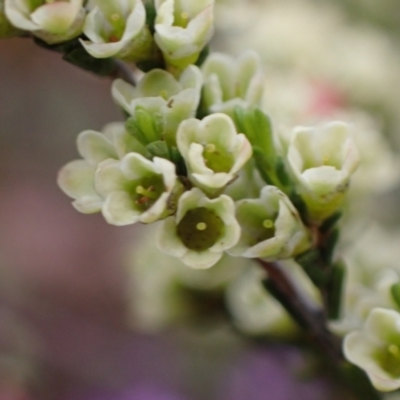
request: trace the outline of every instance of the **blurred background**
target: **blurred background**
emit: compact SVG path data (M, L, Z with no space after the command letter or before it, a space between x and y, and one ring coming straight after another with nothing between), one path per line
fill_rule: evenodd
M59 55L40 48L28 39L7 39L0 42L0 400L240 400L327 399L330 383L322 376L311 379L306 373L310 363L306 356L292 345L270 342L261 344L244 340L222 317L207 319L220 305L201 311L201 319L187 318L187 311L174 311L174 318L157 317L148 297L164 294L160 285L140 296L142 283L133 272L136 262L158 264L153 276L164 276L158 260L149 261L134 249L142 235L142 226L118 228L106 224L101 215L83 215L76 212L56 184L57 171L67 162L78 157L75 142L78 133L87 129L100 130L107 122L123 120L123 116L110 97L110 81L93 76L62 61ZM399 26L400 4L396 0L286 1L225 0L218 2L216 15L217 31L212 48L236 56L249 47L260 53L266 69L266 88L265 107L277 120L304 124L318 117L329 117L345 111L382 134L379 139L386 148L377 162L395 159L400 143L400 77ZM383 206L371 209L377 219L390 226L400 219L398 207L398 169L392 178L393 163L382 171L383 189L376 195ZM143 324L139 318L153 312ZM358 117L366 111L369 117Z

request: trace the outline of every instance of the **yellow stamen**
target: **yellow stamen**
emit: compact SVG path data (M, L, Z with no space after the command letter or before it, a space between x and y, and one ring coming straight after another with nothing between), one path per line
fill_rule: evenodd
M166 100L168 96L168 94L166 90L161 90L163 91L160 91L159 95Z
M189 16L187 12L182 12L181 14L181 18L185 20L186 20L190 17Z
M117 13L113 13L115 14L112 14L110 18L111 18L111 20L115 22L119 20L121 17L121 15Z
M274 222L272 220L268 219L267 219L263 221L263 224L264 228L269 229L273 228L274 226Z
M399 346L395 345L396 344L392 344L387 347L389 353L390 353L398 359L400 359L400 351Z
M328 155L324 155L322 161L323 161L323 165L327 165L328 164L330 160L330 156Z
M196 229L200 230L201 231L205 230L207 228L207 224L203 222L201 222L196 225Z
M136 193L144 196L151 199L155 199L157 198L157 194L153 191L154 189L151 185L147 190L145 189L141 186L137 186L136 189Z
M205 151L207 152L212 153L216 151L216 147L215 145L210 143L211 144L207 144L205 147Z

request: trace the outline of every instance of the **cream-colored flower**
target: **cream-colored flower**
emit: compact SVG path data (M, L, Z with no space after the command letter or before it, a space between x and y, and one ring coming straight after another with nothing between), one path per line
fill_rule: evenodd
M153 42L150 31L146 25L146 11L144 6L142 0L117 0L113 1L107 0L93 0L92 7L86 18L83 28L83 32L90 40L81 40L82 44L85 48L93 57L100 58L114 57L126 59L133 61L139 61L146 58L152 51Z
M335 212L341 205L350 182L350 178L357 168L359 161L358 151L349 131L347 124L340 122L331 122L319 129L315 128L299 127L294 129L289 146L287 158L293 175L297 182L298 191L307 205L309 218L312 223L319 224Z
M246 108L260 105L264 89L264 77L259 56L253 51L246 51L236 60L229 56L219 53L213 53L207 58L202 67L202 71L204 76L203 103L203 108L209 112L221 112L226 113L232 116L235 106Z
M129 152L138 152L145 155L146 151L134 138L125 131L124 124L118 122L109 124L104 127L103 132L91 131L84 131L79 134L77 140L77 145L78 151L83 159L75 160L68 163L60 170L57 181L59 186L66 194L74 199L73 206L79 211L83 213L92 213L100 211L104 200L98 193L94 186L95 172L99 163L107 159L112 159L117 160L121 158Z
M201 121L193 118L183 121L178 128L177 137L178 148L186 162L190 178L196 185L201 187L204 191L212 191L223 188L230 182L234 180L238 172L252 156L252 148L250 143L244 134L237 134L235 126L231 118L223 114L213 114L206 117Z
M367 319L363 330L350 333L345 338L343 346L345 355L347 359L365 371L376 389L386 392L395 390L400 388L400 314L396 311L383 308L374 308L369 315Z
M253 258L264 258L268 260L273 260L291 258L305 251L311 246L310 235L303 224L299 215L287 196L274 186L267 186L262 189L260 198L256 199L245 199L237 202L236 212L236 216L241 228L241 235L237 245L227 251L232 255Z
M175 79L172 74L160 69L155 69L147 73L138 83L137 88L121 80L117 80L113 83L112 90L112 94L115 100L127 113L131 115L135 124L141 132L144 142L149 143L159 140L164 140L171 145L175 145L176 141L176 133L179 123L184 120L195 116L198 105L200 101L200 95L202 83L202 76L200 70L194 65L190 66L180 75L179 80ZM143 110L150 115L150 127L148 121L143 123L137 114L138 109Z
M228 196L222 195L215 199L209 199L196 187L180 196L176 215L168 218L164 221L158 236L158 245L161 250L170 255L180 258L182 262L193 268L204 269L211 267L221 259L223 252L236 244L240 234L240 228L234 216L234 202Z
M181 70L185 68L189 65L195 63L200 53L210 39L213 33L213 12L214 0L155 0L157 14L155 25L155 41L163 53L168 64Z
M107 159L99 164L96 170L94 186L96 191L104 200L102 207L102 213L108 223L115 225L126 225L138 222L150 223L163 218L175 211L176 197L180 194L182 186L177 179L175 172L175 165L168 160L156 157L151 161L137 153L129 153L120 160Z
M83 0L68 0L60 1L38 0L5 0L5 12L7 17L14 26L23 30L30 31L36 36L50 44L66 41L79 35L82 31L82 27L86 13L83 7Z
M236 279L231 282L226 291L227 306L233 317L233 322L239 329L247 334L254 335L270 335L280 337L287 337L293 335L296 331L296 326L283 307L277 300L272 297L262 284L262 280L267 278L266 272L254 265L246 269Z

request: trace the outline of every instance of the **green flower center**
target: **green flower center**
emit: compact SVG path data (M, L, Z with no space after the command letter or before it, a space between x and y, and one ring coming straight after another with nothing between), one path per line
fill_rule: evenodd
M139 181L135 181L131 183L127 189L131 196L136 208L143 212L149 209L158 199L165 190L165 188L163 180L162 175L154 175L143 178Z
M382 369L392 376L396 378L400 377L400 346L397 344L391 343L384 348L383 351L380 348L376 355L376 358Z
M231 154L216 147L214 144L211 143L204 146L203 156L206 166L215 172L226 172L226 173L230 171L232 167L234 162L234 158Z
M275 236L275 224L273 219L268 218L263 221L262 222L262 226L259 232L258 238L258 242L261 242L270 239Z
M187 248L191 250L200 251L206 250L214 245L224 232L224 224L220 217L215 212L204 207L200 207L188 211L179 223L177 227L177 234Z

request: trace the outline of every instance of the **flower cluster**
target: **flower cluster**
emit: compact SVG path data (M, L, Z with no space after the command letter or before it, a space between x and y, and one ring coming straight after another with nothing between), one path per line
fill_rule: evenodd
M141 224L158 224L156 239L159 250L166 254L165 265L179 258L178 270L173 267L158 282L158 288L179 311L182 304L173 287L184 275L182 264L190 267L194 277L215 265L208 275L211 281L236 258L238 268L222 280L226 294L224 299L237 327L249 334L273 334L290 336L298 332L294 325L298 303L290 304L300 290L313 310L320 308L322 319L327 315L336 320L328 328L345 336L343 352L349 361L365 370L377 389L387 391L400 388L400 281L398 272L386 270L371 284L345 288L347 312L340 314L338 304L342 291L342 260L335 253L338 236L338 226L349 185L360 159L349 124L335 120L312 126L284 127L278 136L268 115L276 96L266 96L263 70L260 57L250 49L235 59L219 52L208 54L207 45L213 33L214 0L0 0L0 38L21 34L35 36L38 43L60 51L63 46L77 46L91 62L95 59L118 59L134 63L136 84L123 80L123 73L112 84L112 97L125 114L127 120L106 125L101 132L86 129L77 136L77 147L81 158L67 163L59 172L58 185L73 200L72 205L81 213L101 213L108 223L118 226ZM270 285L276 274L280 280L289 277L282 287ZM139 266L146 278L151 275L146 266ZM301 309L300 325L309 323ZM158 324L144 315L145 325ZM289 292L291 299L285 299L279 290ZM169 306L161 298L157 300L158 306ZM316 333L328 332L326 325ZM296 104L297 111L307 107Z
M155 68L143 75L136 87L119 79L112 85L112 95L128 116L125 124L114 124L105 128L104 132L84 131L78 137L78 149L83 159L70 162L60 172L58 181L61 188L74 199L73 205L81 212L88 213L101 211L107 222L116 225L126 225L138 222L149 223L163 220L158 236L158 244L161 250L180 259L188 266L199 269L209 268L220 260L225 252L237 257L258 258L270 261L292 258L309 250L313 242L313 226L319 226L340 207L350 176L357 164L357 153L346 124L335 121L319 130L312 128L296 128L286 153L280 149L274 136L267 116L257 107L262 91L260 84L261 68L257 55L247 52L232 63L234 72L229 74L229 60L218 54L211 54L201 68L191 64L178 74ZM260 174L265 180L260 182L257 197L248 196L246 188L249 183L242 175ZM301 212L293 205L291 198L301 197L306 210ZM231 187L236 186L233 191L242 195L231 197ZM159 7L168 7L166 2Z
M169 69L180 72L188 66L195 63L212 35L213 31L213 0L188 0L184 2L176 0L113 0L55 0L1 0L0 5L0 38L7 37L26 31L51 45L65 42L78 38L86 51L95 58L105 58L112 57L135 62L143 61L148 62L152 60L160 64L164 61Z

